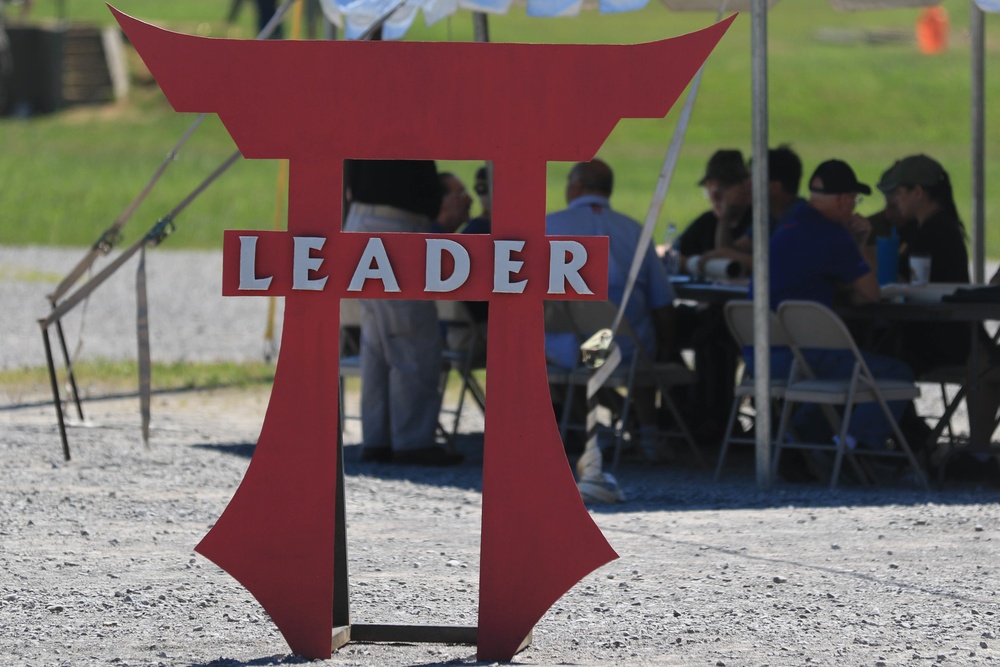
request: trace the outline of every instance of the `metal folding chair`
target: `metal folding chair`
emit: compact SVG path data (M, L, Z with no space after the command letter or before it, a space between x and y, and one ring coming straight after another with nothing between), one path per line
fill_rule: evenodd
M623 402L620 415L608 428L614 437L615 447L613 470L617 468L625 435L628 431L629 419L635 388L647 388L659 391L661 405L669 411L675 425L673 429L657 431L659 436L678 438L684 442L697 462L704 467L705 461L681 413L670 395L671 388L695 384L696 373L680 363L654 363L644 354L627 321L623 319L617 335L634 340L635 352L630 363L619 366L609 378L605 386L623 392ZM609 301L547 301L545 305L546 333L573 333L580 345L597 331L610 327L617 312L617 305ZM570 412L576 388L585 388L592 370L582 363L568 370L549 364L549 384L564 388L565 398L560 423L560 433L564 440L569 430L586 430L585 424L570 423Z
M744 364L734 390L734 397L720 451L715 472L714 479L718 481L731 444L755 444L756 440L752 437L734 436L733 429L744 405L752 406L755 392L754 379ZM754 346L754 313L753 302L748 300L734 300L726 303L723 312L728 329L736 344L741 348ZM770 331L770 346L788 346L788 339L780 322L775 314L771 312ZM784 395L787 384L787 377L771 377L770 382L770 393L773 406L778 406ZM756 422L758 414L755 410L750 417Z
M835 455L830 487L835 487L840 474L843 458L847 458L857 473L864 479L866 475L856 459L863 456L903 458L909 463L923 485L927 487L927 478L887 405L887 401L915 399L921 392L914 382L892 379L880 379L873 375L850 333L842 321L833 311L821 304L810 301L786 301L778 308L778 318L786 333L794 358L784 395L784 402L777 436L774 442L773 473L777 472L781 450L785 448L830 451ZM853 410L860 403L878 403L893 430L899 450L882 450L850 447L847 437ZM785 442L791 415L796 406L810 403L825 406L824 412L836 436L835 441L826 443ZM855 360L850 377L833 379L818 378L806 360L802 350L837 350L850 352ZM831 407L839 406L843 409L841 417Z
M485 369L486 353L485 323L476 322L465 303L460 301L436 301L439 319L447 328L446 345L443 354L444 361L448 370L457 372L461 382L456 408L446 408L442 401L442 412L448 412L453 418L451 437L456 437L467 396L471 396L481 412L485 415L485 389L473 372ZM448 376L447 371L444 376L445 383Z

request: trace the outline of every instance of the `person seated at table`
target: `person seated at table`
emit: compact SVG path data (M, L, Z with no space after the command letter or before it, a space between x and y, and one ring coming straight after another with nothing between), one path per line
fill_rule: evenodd
M786 143L768 151L768 200L771 234L782 224L786 215L797 202L804 201L799 192L803 168L800 157Z
M621 304L631 265L639 243L642 227L637 221L611 208L610 199L613 188L613 171L604 161L578 162L569 172L565 193L567 208L546 216L546 235L609 236L608 282L608 299L617 304ZM673 349L673 310L674 292L663 266L650 246L646 251L642 265L625 309L625 318L635 333L636 341L643 349L638 353L627 340L621 341L620 349L625 364L637 353L645 354L650 360L667 361ZM634 402L636 417L640 425L640 445L647 458L656 461L669 456L665 445L658 436L655 409L655 392L650 391L635 391ZM564 368L575 368L580 354L578 341L572 333L545 333L545 352L549 361Z
M474 190L479 200L481 210L479 215L467 222L459 231L463 234L491 234L491 209L492 187L490 183L490 174L486 165L478 168L475 174ZM486 324L488 318L488 302L482 301L467 301L466 305L474 320L482 325L482 333L485 338Z
M917 225L916 219L910 218L905 218L901 212L894 197L891 193L894 170L899 163L898 159L894 164L882 173L876 187L883 195L885 204L883 209L871 215L867 216L872 228L868 241L868 245L875 246L878 238L887 238L895 231L900 240L899 249L900 254L907 249L905 239L910 238ZM901 280L909 282L908 262L899 262ZM905 276L901 275L904 268L907 272Z
M772 235L781 225L786 215L798 201L804 201L799 195L799 191L802 174L802 163L798 155L785 143L776 148L768 150L768 198L769 230ZM734 249L751 257L748 267L752 266L752 225L744 236L734 242Z
M896 223L901 225L901 281L909 280L909 257L918 256L930 257L930 282L957 283L968 284L970 280L968 255L965 243L967 236L955 204L949 174L937 160L923 154L905 157L888 170L880 186L888 202L900 212ZM964 366L970 357L972 341L968 324L959 322L931 322L895 330L902 358L914 369L918 377L941 366ZM989 360L989 370L980 373L978 411L980 432L992 433L1000 398L1000 355L985 331L979 327L980 359Z
M906 156L885 173L879 186L886 198L889 223L897 226L901 241L900 260L901 282L908 282L910 277L910 257L925 256L930 258L930 282L969 283L970 279L965 229L954 202L950 178L940 163L925 154ZM968 327L963 323L947 323L937 322L897 329L900 357L919 375L941 366L966 364L971 348L971 339Z
M477 169L475 176L474 190L480 202L481 211L479 215L471 220L461 229L461 233L476 234L491 234L491 201L492 189L489 180L489 169L485 166Z
M743 248L737 245L744 238L752 224L750 177L741 151L734 149L720 149L712 155L699 182L711 204L711 209L697 217L672 244L656 248L659 255L675 251L680 272L703 276L706 262L716 259L738 262L740 272L748 271L752 263L752 250L748 242ZM708 440L718 438L724 425L733 390L738 354L725 325L721 307L702 304L694 307L685 305L677 307L678 345L693 350L698 379L687 397L680 398L688 403L685 410L691 417L692 430L699 439Z
M481 218L470 221L470 215L472 200L461 180L452 172L443 172L438 175L441 188L441 208L430 232L437 233L488 233L488 217L486 230L481 232L480 221L475 228L471 225ZM449 326L444 333L448 348L452 350L466 350L474 344L476 351L476 363L485 363L486 322L488 318L488 302L478 301L464 301L465 306L473 321L474 331L468 326Z
M714 153L707 164L704 175L699 182L711 204L711 209L699 215L671 245L679 254L679 268L681 272L695 274L702 272L706 262L713 259L729 259L739 262L747 271L751 265L752 257L748 252L734 248L736 242L746 234L752 223L751 191L750 176L741 151L733 149L721 149Z
M429 231L433 233L454 233L469 221L471 209L472 200L461 180L451 172L440 172L438 176L441 192L441 203L439 212Z
M840 160L829 160L819 165L809 180L810 198L792 205L782 226L770 238L770 304L774 310L785 300L806 300L815 301L832 308L839 299L855 304L876 302L880 295L876 278L862 252L870 229L869 221L854 212L859 195L872 192L868 185L858 182L855 173L847 163ZM850 422L849 435L857 445L882 449L893 430L876 402L857 406ZM819 378L849 377L854 367L854 356L848 351L804 350L805 358ZM798 410L793 418L793 430L806 441L821 442L832 437L829 425L818 406L807 405ZM903 361L865 351L864 358L876 377L913 381L913 374ZM771 377L787 377L793 356L788 348L773 348L771 356ZM888 406L897 422L908 404L904 401L891 401ZM745 362L753 369L753 350L744 351Z

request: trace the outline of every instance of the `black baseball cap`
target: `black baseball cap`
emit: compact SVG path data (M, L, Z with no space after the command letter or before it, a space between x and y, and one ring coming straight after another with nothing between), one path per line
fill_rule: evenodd
M703 186L708 180L716 180L725 186L735 185L750 177L741 151L733 149L722 149L714 153L707 164L705 174L697 184Z
M846 162L834 159L821 163L814 172L809 181L809 188L811 192L821 194L837 194L858 193L867 195L871 194L871 187L859 182L854 172Z

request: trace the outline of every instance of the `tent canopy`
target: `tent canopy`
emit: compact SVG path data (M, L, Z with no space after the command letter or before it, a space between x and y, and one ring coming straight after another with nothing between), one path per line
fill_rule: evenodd
M383 28L383 39L401 39L413 24L421 9L428 27L462 9L480 13L500 15L510 12L513 0L406 0L395 10ZM344 29L346 39L356 39L374 21L399 4L399 0L320 0L324 13L331 22ZM582 9L595 7L602 13L620 13L643 9L650 0L585 0L532 0L526 0L526 15L536 17L557 17L578 15ZM754 0L660 0L669 10L680 11L749 12ZM832 6L841 11L851 11L933 6L939 4L941 0L828 0ZM1000 0L974 0L983 11L1000 12ZM775 5L779 0L766 0L769 7Z

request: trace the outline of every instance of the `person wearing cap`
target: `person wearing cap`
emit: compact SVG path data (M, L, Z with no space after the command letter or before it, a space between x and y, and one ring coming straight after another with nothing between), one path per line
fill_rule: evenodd
M710 259L726 259L738 262L742 271L749 270L752 263L752 251L748 247L742 250L736 249L737 241L745 236L752 224L750 177L742 152L736 149L719 149L711 156L699 182L711 204L711 209L698 216L671 245L656 248L661 257L670 249L677 250L680 272L698 274ZM681 305L676 308L676 328L680 345L693 351L698 377L686 408L697 437L707 440L719 437L732 399L733 381L739 355L726 328L721 306L700 304L696 306Z
M708 161L704 175L698 183L704 190L712 208L694 220L676 240L673 245L679 251L680 267L681 272L693 272L695 268L693 257L700 257L699 263L718 258L737 260L748 270L753 260L749 253L734 250L735 241L746 234L752 223L751 190L749 173L741 151L734 149L722 149L715 152Z
M851 166L840 160L829 160L819 165L809 180L810 198L794 205L770 240L770 302L773 310L786 300L812 300L832 308L840 298L855 303L875 302L880 298L876 277L863 253L870 227L866 219L854 213L859 196L872 193L869 186L859 182ZM851 420L849 434L859 445L881 449L893 431L877 403L858 405ZM850 377L855 360L850 352L806 350L804 354L819 378ZM793 424L796 433L807 440L819 441L833 437L819 407L808 404L796 412ZM913 381L913 373L903 361L865 351L864 357L875 376ZM773 348L771 357L771 377L785 377L790 370L792 355L788 348ZM907 405L905 401L893 401L888 404L897 422ZM744 350L744 359L753 368L753 350Z
M916 220L912 218L907 218L903 216L892 193L894 186L892 182L894 171L900 160L898 160L882 173L876 187L883 195L885 202L884 209L867 217L872 227L872 231L868 241L870 245L874 245L877 238L889 236L895 227L896 234L901 237L911 235L911 229L916 227ZM905 264L899 268L905 268Z
M915 222L901 230L901 271L909 278L909 258L915 256L930 257L930 283L970 283L969 261L966 246L966 232L955 205L949 174L938 161L924 154L909 155L896 162L885 174L879 185L889 203L899 211L900 218ZM965 365L970 356L972 343L966 323L929 322L916 326L896 327L895 334L902 358L915 370L918 376L943 366ZM978 414L981 432L992 432L1000 399L1000 367L994 365L992 369L980 375ZM998 352L983 328L979 328L981 359L997 358Z
M956 209L949 176L940 163L924 154L907 156L894 164L884 175L878 186L886 198L888 208L898 212L896 219L901 240L900 260L901 274L908 281L910 276L909 259L914 256L930 257L930 282L970 283L968 252L965 243L965 229ZM919 326L897 329L902 358L914 369L918 376L939 366L965 364L970 352L971 340L966 326L961 323L926 323Z

